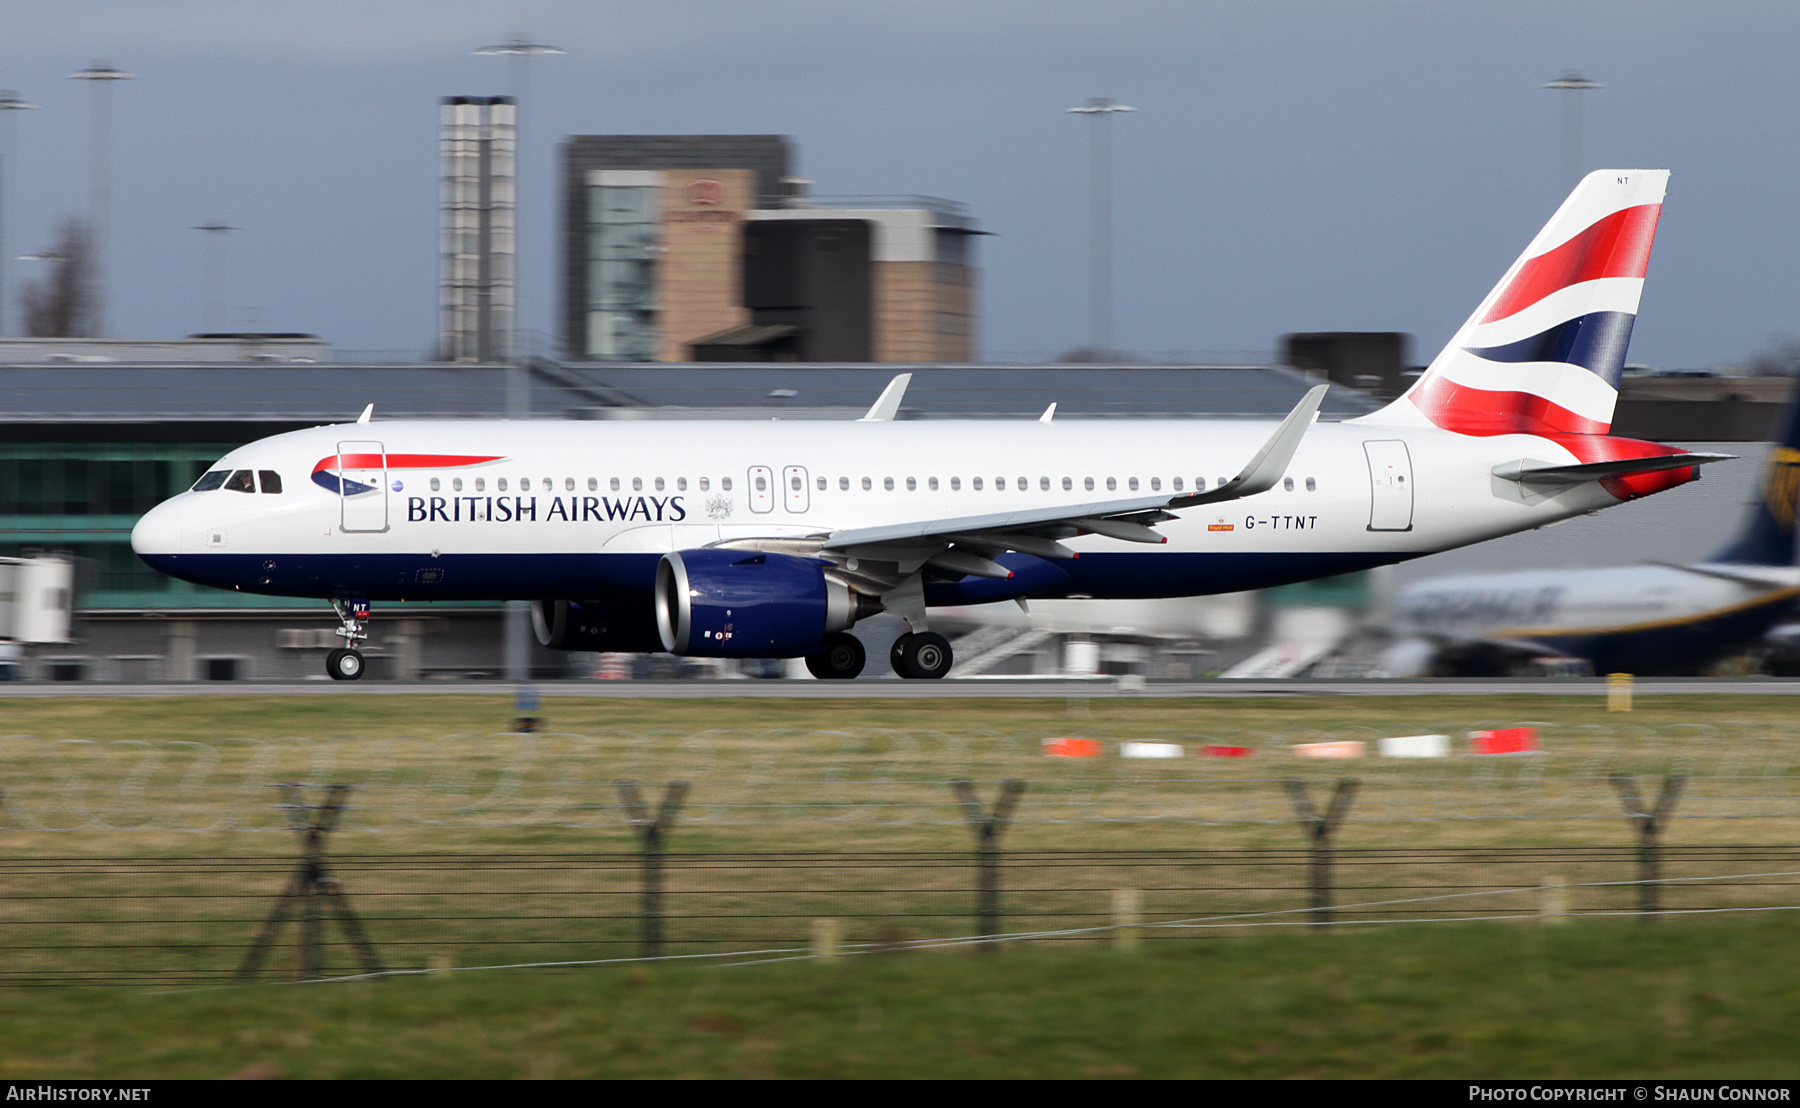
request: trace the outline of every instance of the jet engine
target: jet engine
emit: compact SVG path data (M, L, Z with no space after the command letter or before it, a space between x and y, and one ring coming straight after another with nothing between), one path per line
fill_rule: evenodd
M660 650L650 596L641 592L591 600L538 600L531 604L532 621L538 642L549 648L572 651L646 653Z
M879 603L825 574L825 564L800 556L711 548L668 553L659 563L655 589L656 623L663 649L679 655L722 657L797 657L817 651L827 637L848 628L859 619L881 610Z

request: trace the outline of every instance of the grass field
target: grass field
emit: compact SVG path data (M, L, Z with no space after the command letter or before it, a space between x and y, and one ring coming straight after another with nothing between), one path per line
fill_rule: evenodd
M0 1075L6 1078L297 1077L1007 1077L1786 1078L1800 1076L1794 1033L1800 1029L1800 935L1789 918L1740 917L1651 924L1585 921L1563 926L1460 924L1274 934L1154 947L1138 955L1094 948L886 954L844 960L733 967L605 967L568 973L446 973L364 982L165 993L80 989L0 992Z
M513 736L508 696L14 700L5 702L0 738L1 825L19 854L114 852L265 853L281 820L267 785L280 780L345 781L359 786L336 850L618 849L631 842L612 787L617 779L695 783L674 842L693 849L960 849L968 840L945 782L1023 777L1031 785L1007 844L1021 849L1297 845L1282 777L1309 779L1318 798L1343 774L1366 781L1342 834L1344 846L1616 844L1627 830L1605 775L1690 775L1677 816L1679 842L1787 842L1800 811L1800 741L1786 697L1643 697L1632 715L1606 713L1602 697L1468 697L1157 700L1127 697L993 701L545 700L543 735ZM1535 721L1546 751L1541 757L1323 762L1292 758L1291 742L1464 730ZM1252 758L1152 761L1044 759L1039 740L1055 735L1250 746Z

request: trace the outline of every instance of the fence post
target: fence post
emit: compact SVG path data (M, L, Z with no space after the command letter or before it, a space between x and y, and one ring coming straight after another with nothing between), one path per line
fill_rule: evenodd
M269 786L280 790L282 799L277 807L286 813L290 828L298 834L302 848L301 861L238 971L241 980L252 977L271 948L283 922L299 907L301 935L301 979L313 980L322 976L321 932L324 912L329 909L358 955L365 973L382 973L382 966L336 879L326 871L325 835L336 827L352 786L341 784L330 785L322 802L306 805L301 783L283 783Z
M1000 794L991 812L984 809L971 782L958 780L951 785L971 829L975 833L977 848L977 896L976 901L977 933L982 939L979 949L990 953L997 949L997 936L1001 933L999 873L1000 837L1025 788L1025 781L1010 778L1002 783Z
M616 787L630 824L639 837L641 852L640 925L640 957L655 958L662 956L662 854L665 835L672 825L689 788L689 782L678 781L668 784L655 815L651 816L642 801L636 782L625 780L617 783Z
M1639 910L1644 920L1653 922L1660 914L1660 833L1672 813L1685 782L1685 776L1665 774L1654 807L1646 810L1631 778L1624 774L1614 774L1611 779L1628 818L1636 827L1639 837Z
M1344 817L1360 784L1359 779L1343 778L1338 781L1326 811L1322 814L1314 812L1305 781L1291 778L1284 781L1300 823L1311 844L1309 875L1313 921L1314 925L1325 926L1332 922L1331 895L1331 836Z

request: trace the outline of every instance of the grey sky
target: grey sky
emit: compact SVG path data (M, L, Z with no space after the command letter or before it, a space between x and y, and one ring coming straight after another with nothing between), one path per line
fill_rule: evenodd
M1062 110L1102 94L1140 109L1116 120L1117 345L1137 352L1267 350L1285 330L1411 330L1424 359L1449 335L1560 199L1559 95L1536 87L1572 66L1609 86L1586 97L1587 164L1675 170L1631 357L1671 367L1740 362L1799 324L1800 222L1795 217L1798 4L1588 0L1537 2L938 2L491 0L0 0L0 83L44 108L17 114L9 257L46 245L55 220L86 205L87 87L64 76L100 57L140 77L116 88L112 333L157 338L201 327L201 221L216 217L242 228L229 243L232 325L319 332L340 348L424 353L436 336L436 98L507 91L506 62L469 54L521 26L570 53L533 63L527 210L529 324L547 332L552 318L554 144L566 133L788 133L823 194L922 192L967 201L993 238L980 242L985 350L1053 354L1086 337L1086 121ZM5 312L16 320L16 288L32 263L12 263Z

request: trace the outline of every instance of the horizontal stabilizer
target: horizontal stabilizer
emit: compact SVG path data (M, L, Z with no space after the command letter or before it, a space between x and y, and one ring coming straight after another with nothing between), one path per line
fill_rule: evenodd
M1632 474L1667 471L1734 459L1734 455L1698 452L1688 452L1675 454L1577 464L1550 463L1523 459L1495 466L1491 472L1501 479L1531 484L1572 485Z

